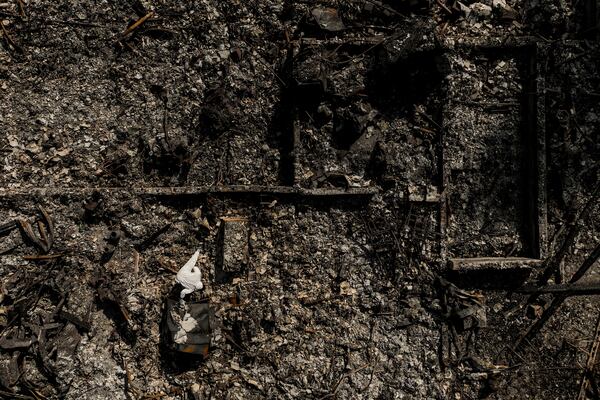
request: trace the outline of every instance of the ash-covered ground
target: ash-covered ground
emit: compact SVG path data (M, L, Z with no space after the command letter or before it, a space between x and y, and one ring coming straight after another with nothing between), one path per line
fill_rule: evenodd
M85 2L0 0L0 398L13 399L501 399L600 399L600 170L600 40L598 0L356 0L338 1L236 0ZM182 325L169 330L168 317L183 309L175 274L198 249L203 288L184 298L185 305L208 304L211 329L196 336ZM194 338L211 341L204 356ZM180 315L193 325L196 316Z

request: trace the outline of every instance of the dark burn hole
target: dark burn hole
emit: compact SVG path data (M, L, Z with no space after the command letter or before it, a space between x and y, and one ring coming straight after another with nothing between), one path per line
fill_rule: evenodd
M391 9L402 14L411 14L409 13L424 15L430 12L430 3L426 0L414 0L400 1L388 0L381 3L389 8L387 9L383 8L381 12L385 15L396 17L398 16L389 10Z
M304 110L315 110L318 105L323 101L328 91L328 69L326 64L322 62L321 54L313 49L308 48L302 50L296 55L289 54L285 68L287 68L289 93L291 102L297 107Z
M144 174L148 175L155 172L164 177L171 177L175 176L180 183L185 182L186 180L196 155L191 149L193 145L192 140L186 137L181 138L159 139L159 145L152 147L146 143L140 141L140 148L143 155L144 153L143 170Z
M332 138L332 146L339 150L349 150L352 145L361 137L366 127L369 120L368 114L361 114L359 110L353 110L357 107L352 107L348 108L341 108L336 111L334 115L334 128Z
M399 112L403 115L407 115L413 110L414 105L426 103L432 95L437 93L441 86L443 79L441 71L441 55L439 51L432 50L428 51L413 53L395 62L380 61L383 55L380 55L367 75L367 92L370 102L374 105L383 113L395 114Z
M194 128L197 138L213 140L218 138L229 131L233 128L234 112L234 103L239 100L234 97L232 93L223 87L215 87L208 90L204 101L204 105L198 114L194 123Z
M260 324L264 331L269 334L273 334L275 330L276 326L276 324L275 322L270 320L262 319L260 322Z

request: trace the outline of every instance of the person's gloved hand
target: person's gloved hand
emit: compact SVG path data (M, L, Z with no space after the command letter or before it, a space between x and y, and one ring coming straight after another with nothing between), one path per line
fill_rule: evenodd
M176 277L176 281L181 284L184 288L180 294L182 300L186 295L191 293L195 290L199 290L203 288L203 284L201 281L201 271L196 265L199 255L199 249L194 254L179 271Z

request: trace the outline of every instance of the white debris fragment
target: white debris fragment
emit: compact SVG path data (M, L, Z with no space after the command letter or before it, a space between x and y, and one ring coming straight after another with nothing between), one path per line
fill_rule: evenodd
M201 271L196 265L199 255L199 249L194 254L179 271L176 277L176 281L181 284L185 288L181 291L180 296L182 299L188 294L192 293L193 291L202 289L203 285L201 281Z
M193 330L197 326L197 322L190 314L186 312L184 316L179 323L180 329L175 335L174 339L175 343L181 344L185 344L187 340L187 333Z

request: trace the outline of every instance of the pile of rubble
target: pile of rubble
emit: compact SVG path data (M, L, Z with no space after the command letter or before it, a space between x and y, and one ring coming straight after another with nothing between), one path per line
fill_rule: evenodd
M301 2L270 0L246 3L206 0L173 4L163 1L95 2L89 5L45 1L0 1L0 205L0 398L14 399L395 398L559 398L584 400L598 395L600 211L599 159L597 145L600 104L598 9L595 1L473 0L368 0Z

